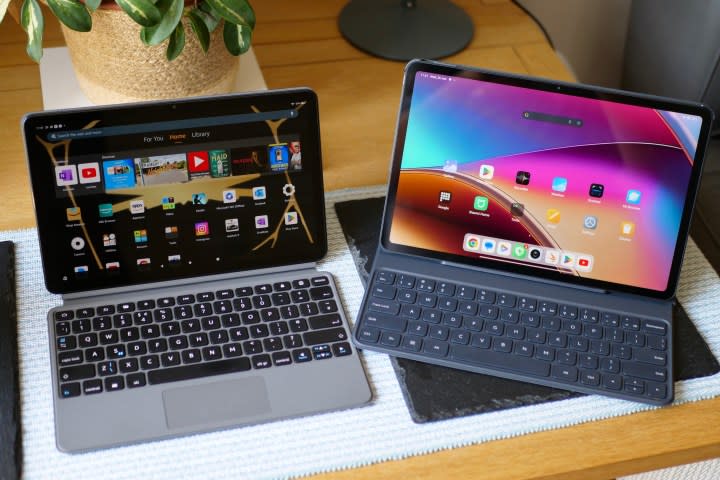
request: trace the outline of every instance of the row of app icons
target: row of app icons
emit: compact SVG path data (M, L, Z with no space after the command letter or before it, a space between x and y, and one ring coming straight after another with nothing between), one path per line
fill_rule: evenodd
M115 212L113 204L109 203L102 203L98 205L98 216L101 218L108 218L113 217ZM140 199L136 199L129 202L129 209L132 215L142 214L146 211L144 200ZM68 207L66 210L66 217L69 222L78 222L82 220L81 211L81 207ZM209 199L207 194L203 192L192 193L190 200L191 204L197 206L208 204ZM264 186L252 187L252 197L254 201L261 201L267 199L267 188ZM229 189L223 191L222 197L223 203L228 204L236 203L238 199L237 193L235 189ZM163 210L171 210L175 209L178 202L176 198L172 196L162 197L161 204ZM295 192L295 187L291 184L286 184L283 188L283 194L288 197L292 196Z
M544 247L494 238L480 236L468 233L464 236L463 245L463 250L474 253L481 253L501 257L505 257L527 262L557 266L576 270L582 272L589 272L593 269L594 259L592 255Z
M300 141L255 147L236 148L229 150L212 150L133 158L110 159L100 162L60 165L55 167L55 178L57 187L80 186L89 186L103 183L106 190L133 188L139 186L179 183L204 178L218 178L259 173L275 173L291 170L298 171L302 169L302 159Z
M136 268L140 271L149 271L152 264L152 259L148 257L136 258ZM111 275L120 273L121 265L120 261L109 261L104 263L104 269ZM73 269L76 278L81 279L88 278L89 272L89 265L76 265ZM170 267L175 267L180 266L182 262L182 258L180 254L172 254L167 256L167 262Z
M556 176L552 180L550 189L554 192L563 193L567 191L569 180L565 177ZM628 205L636 205L640 204L642 196L642 191L635 189L630 189L626 191L625 200ZM532 175L530 171L517 170L514 182L518 185L526 186L530 184ZM494 178L495 170L494 166L484 164L480 166L478 177L484 180L490 180ZM603 197L605 188L604 184L596 183L591 183L589 187L588 194L590 197L599 198Z
M546 212L545 218L548 223L553 224L559 224L562 218L561 211L556 208L548 208ZM632 237L635 232L635 223L630 221L621 221L619 230L621 235L628 237ZM597 230L599 222L598 217L594 215L584 215L582 227L588 230ZM480 211L484 211L488 210L489 204L489 198L484 196L475 196L473 204L474 210ZM525 210L524 204L513 202L510 211L513 217L520 217L524 216ZM452 193L447 191L440 191L438 200L442 203L449 203L452 197Z
M209 237L211 233L210 222L202 220L193 223L195 238ZM137 228L132 231L132 235L133 243L139 246L148 244L148 232L146 228ZM224 232L228 234L240 232L240 222L238 218L229 218L224 220ZM171 241L180 238L180 228L176 225L169 225L164 227L164 236L166 240ZM103 247L108 248L112 248L117 246L117 235L113 232L102 233L102 239ZM256 230L263 230L269 228L269 219L268 215L258 215L253 218ZM294 211L285 212L284 219L284 224L288 226L298 225L299 221L298 213ZM71 239L70 244L71 248L76 251L81 251L85 249L86 243L82 237L76 236Z

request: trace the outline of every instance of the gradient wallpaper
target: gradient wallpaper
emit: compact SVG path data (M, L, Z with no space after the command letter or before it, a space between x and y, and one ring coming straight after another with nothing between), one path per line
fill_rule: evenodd
M666 288L702 121L700 117L463 78L418 72L415 78L390 235L392 243L475 258L482 257L504 262L513 262L609 282L661 291ZM564 267L541 261L467 250L464 240L467 234L539 247L592 258L591 268ZM602 194L598 197L597 185L602 185Z

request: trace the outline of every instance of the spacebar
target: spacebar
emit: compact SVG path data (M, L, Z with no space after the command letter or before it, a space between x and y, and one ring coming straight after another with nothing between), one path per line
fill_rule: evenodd
M245 357L238 358L190 365L149 371L147 374L149 384L159 384L205 377L229 373L251 370L251 364L249 359Z
M550 370L550 363L528 359L528 358L505 353L500 353L490 350L461 346L452 346L449 357L467 363L490 368L496 368L541 377L548 377Z

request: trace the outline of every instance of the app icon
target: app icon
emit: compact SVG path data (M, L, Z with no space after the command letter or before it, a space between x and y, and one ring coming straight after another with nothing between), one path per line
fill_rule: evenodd
M137 268L142 271L146 271L150 269L151 262L150 258L138 258L136 261Z
M79 164L77 168L79 173L79 183L84 184L97 183L101 181L100 174L100 168L99 163L95 162L91 163L87 163Z
M66 208L66 212L67 220L71 222L77 222L81 221L81 209L78 207L68 207L70 208Z
M259 187L253 187L252 191L252 195L254 200L263 200L267 198L267 192L265 186L261 186Z
M283 193L286 197L291 197L295 192L295 186L292 184L285 184L282 189Z
M481 244L481 251L485 253L494 253L496 248L497 243L494 239L484 238Z
M74 165L69 165L65 166L56 166L55 169L56 182L57 186L73 185L78 183L77 174L77 167Z
M525 245L516 243L513 247L512 250L512 255L514 258L521 259L525 258L527 254L527 249Z
M191 198L193 206L194 205L203 205L207 204L208 200L208 199L207 195L203 192L199 192L201 193L196 193L192 194Z
M589 192L589 196L597 198L601 198L603 196L604 190L604 185L602 184L597 184L593 183L590 187Z
M596 229L598 221L596 216L588 215L584 217L583 225L585 229Z
M592 270L593 262L593 257L586 255L580 254L577 258L576 265L576 269L579 271L588 272Z
M71 246L74 250L78 251L83 249L85 246L85 242L83 238L79 237L74 237L71 241Z
M177 226L173 225L171 226L166 226L164 229L165 238L169 240L176 239L178 238L179 234L179 230Z
M208 152L211 177L218 178L230 176L231 172L230 167L230 160L228 151L224 150L213 150Z
M528 185L530 180L530 173L526 171L517 171L516 176L516 184L523 185Z
M480 241L479 237L472 235L466 235L465 240L465 248L466 250L475 251L479 250L480 246Z
M232 189L228 190L224 190L223 193L223 202L226 203L234 203L237 201L236 190Z
M144 244L148 242L147 230L145 229L138 229L133 231L133 236L135 244Z
M189 152L187 155L188 165L188 169L190 173L205 173L209 172L210 164L209 159L208 152L202 151L195 152Z
M285 216L285 220L284 220L286 225L294 225L298 224L298 216L297 212L293 211L289 211L291 212L287 212Z
M504 241L499 241L497 245L497 252L499 255L506 256L510 256L512 251L512 245L510 242Z
M111 247L116 246L116 235L113 233L105 233L107 234L103 234L102 238L104 247Z
M451 192L447 191L440 191L439 194L439 202L442 203L450 203L452 196Z
M105 265L106 270L111 273L113 272L117 272L118 271L120 267L120 263L116 261L112 261L114 262L106 262Z
M256 229L264 229L268 227L269 225L268 215L260 215L259 216L255 216L255 225Z
M528 258L535 261L541 261L542 259L542 249L539 247L530 247L528 251Z
M209 223L206 221L202 221L200 222L196 222L194 226L196 236L199 237L207 236L210 234L209 229Z
M103 166L105 178L105 184L107 190L127 188L133 188L135 185L135 173L133 160L129 159L122 159L120 160L108 160L103 162Z
M161 202L163 210L170 210L175 209L175 201L174 197L163 197Z
M240 231L239 230L239 223L237 218L231 218L225 220L225 229L227 233L231 233Z
M88 266L86 265L79 265L74 267L74 272L76 277L79 278L86 278L88 274L89 270Z
M113 205L109 203L98 204L99 216L101 218L113 217Z
M628 190L626 197L626 203L630 204L635 205L639 204L641 199L641 192L638 190Z
M576 257L574 253L566 252L562 252L560 256L560 262L561 266L570 268L574 266Z
M546 214L546 218L548 222L556 224L560 222L561 214L560 216L560 211L557 209L552 208L547 210Z
M623 221L622 223L621 221L621 227L620 231L621 235L628 237L632 237L634 235L635 231L635 224L632 222L627 221Z
M144 213L145 210L144 205L144 201L142 200L131 200L130 203L130 212L133 214L140 214Z
M550 249L546 249L545 254L545 262L549 264L556 265L559 263L560 257L560 253L558 250Z
M480 178L485 180L489 180L493 178L494 174L494 166L484 164L480 166L479 175Z
M522 217L524 214L524 204L523 204L515 202L511 204L511 215L514 217Z
M562 177L555 177L552 181L552 190L558 192L565 192L567 188L568 182L566 178Z
M168 255L168 261L169 265L175 267L175 266L179 266L181 262L181 255L178 254Z
M486 211L488 207L489 202L487 197L481 196L476 196L474 199L474 209L480 211Z

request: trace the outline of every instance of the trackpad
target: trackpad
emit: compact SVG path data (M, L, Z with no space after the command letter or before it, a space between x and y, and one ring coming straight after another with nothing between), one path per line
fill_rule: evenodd
M260 377L249 377L193 386L177 388L164 391L163 398L168 428L180 428L205 424L212 425L259 415L270 411L270 405L264 379Z

